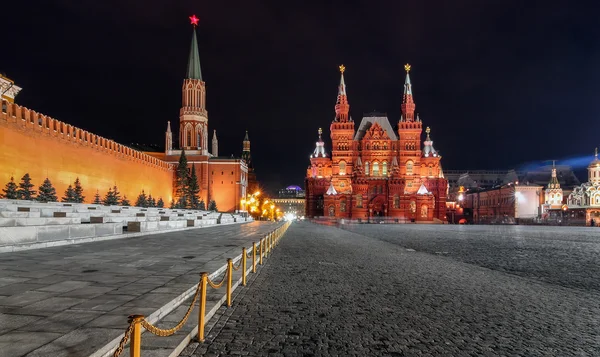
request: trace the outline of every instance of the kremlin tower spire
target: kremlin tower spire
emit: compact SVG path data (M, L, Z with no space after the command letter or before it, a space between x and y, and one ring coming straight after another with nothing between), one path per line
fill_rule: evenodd
M215 157L219 156L218 155L218 141L216 131L215 129L213 133L212 144L212 155Z
M186 76L182 88L182 107L180 111L180 123L179 138L180 148L185 150L198 151L202 155L208 155L208 117L206 109L206 93L205 84L202 79L196 29L199 19L194 15L189 18L193 27L193 31Z
M170 121L168 121L167 131L166 132L165 151L168 155L171 150L172 152L172 133L171 128Z
M335 112L336 114L335 121L342 122L348 122L349 118L349 106L347 98L346 87L344 79L345 66L340 64L339 68L341 75L340 84L338 89L338 93L337 100L335 107Z
M405 80L403 98L403 102L401 106L403 120L410 122L414 121L415 104L413 99L412 86L409 74L411 67L408 63L404 67L406 71L406 76Z

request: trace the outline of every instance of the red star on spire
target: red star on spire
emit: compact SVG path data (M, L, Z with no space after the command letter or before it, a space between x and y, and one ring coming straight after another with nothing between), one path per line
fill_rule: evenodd
M193 15L189 17L190 20L192 25L194 26L198 26L199 18L196 17L196 15Z

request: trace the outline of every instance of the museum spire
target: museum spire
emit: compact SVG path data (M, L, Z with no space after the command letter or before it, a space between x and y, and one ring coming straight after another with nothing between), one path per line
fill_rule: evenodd
M413 122L414 120L415 104L413 100L412 86L409 73L411 69L410 64L406 64L404 67L406 74L404 86L403 99L401 107L402 111L402 117L401 121L403 120L409 122Z
M198 24L199 19L194 15L190 17L191 24L193 25L193 33L191 45L188 62L186 79L195 79L202 80L199 53L196 32L196 28Z
M435 150L433 146L433 142L430 137L430 128L428 127L427 126L426 131L427 136L425 141L424 142L423 157L428 157L432 156L434 157L438 156L438 154L436 150Z
M340 81L335 109L336 116L334 121L341 122L347 122L349 119L349 104L347 98L346 86L344 78L345 67L343 64L339 66L340 75L341 73Z

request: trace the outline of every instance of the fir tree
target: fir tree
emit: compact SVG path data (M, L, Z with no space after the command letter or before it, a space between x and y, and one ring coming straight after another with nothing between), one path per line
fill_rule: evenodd
M175 204L174 200L171 200L169 208L172 209L174 209L175 208Z
M95 194L93 203L96 204L102 204L102 202L98 189L96 194Z
M139 195L135 204L136 207L147 207L147 197L144 191L144 190L141 191L143 192Z
M85 200L85 196L83 196L83 189L81 185L81 183L78 177L77 177L74 184L75 185L74 190L75 194L74 195L74 202L79 203L83 203Z
M113 189L114 203L115 201L114 205L118 205L120 200L121 200L120 191L119 193L118 189L116 185L113 186Z
M121 206L130 206L130 203L126 196L127 195L124 195L120 202Z
M57 202L57 198L56 191L48 177L43 182L43 184L39 187L38 194L37 198L36 199L41 202Z
M185 208L187 205L187 200L186 196L188 183L187 184L188 173L187 164L187 160L184 149L182 150L176 172L176 196L178 199L177 206L181 206L178 208Z
M17 192L18 199L28 200L32 200L34 197L36 193L36 191L31 188L35 186L31 183L31 178L27 172L22 178L20 183L19 184L19 188Z
M76 202L75 195L75 191L72 186L73 185L69 185L67 189L65 191L64 195L61 200L61 202L72 203Z
M162 198L163 197L159 197L158 202L157 200L156 206L159 208L164 208L164 202Z
M4 195L3 193L2 198L9 199L17 199L18 197L18 187L16 183L14 181L14 177L11 176L11 177L10 181L5 185L7 186L3 189Z
M210 200L208 207L208 210L211 211L218 211L216 203L214 200Z
M204 210L202 211L206 210L206 206L204 200L201 200L198 207L199 210Z
M150 207L156 207L156 202L154 198L153 198L151 194L149 194L147 200L147 206Z
M188 178L187 195L189 202L189 207L193 209L197 209L199 204L199 199L198 195L200 190L196 173L195 166L193 164L190 176Z
M104 205L108 206L114 204L112 203L114 200L114 195L111 187L110 189L110 186L106 194L105 195L103 200L102 200Z

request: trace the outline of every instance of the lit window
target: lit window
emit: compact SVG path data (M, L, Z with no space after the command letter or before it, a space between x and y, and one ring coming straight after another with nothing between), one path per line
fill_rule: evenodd
M346 173L346 165L345 161L340 161L339 164L339 174L341 175L345 175Z
M406 174L409 175L413 175L413 162L409 160L406 164Z
M356 207L362 208L360 207L362 207L362 195L358 194L360 195L357 195L356 200Z
M383 176L387 176L387 162L384 161L382 167L382 174Z
M366 162L365 163L365 167L364 172L365 170L365 175L369 175L370 170L370 166L368 161Z
M379 164L378 162L374 162L373 165L373 176L379 176Z

